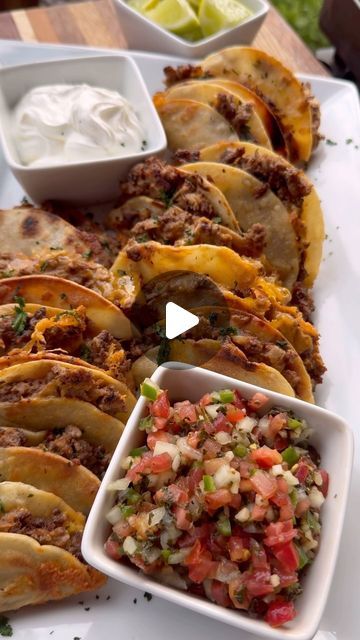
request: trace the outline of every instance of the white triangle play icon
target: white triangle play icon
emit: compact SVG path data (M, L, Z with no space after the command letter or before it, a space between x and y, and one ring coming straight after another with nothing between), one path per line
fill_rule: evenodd
M166 305L166 336L168 339L172 339L195 326L199 323L199 318L180 306L172 302L168 302Z

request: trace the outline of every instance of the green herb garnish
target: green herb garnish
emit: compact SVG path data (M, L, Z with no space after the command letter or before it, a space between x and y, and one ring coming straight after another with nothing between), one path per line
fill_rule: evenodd
M28 316L24 310L25 306L25 300L20 296L14 296L14 300L17 304L14 309L15 313L15 317L12 323L12 327L17 335L21 335L24 331L26 327L27 321Z
M5 616L1 615L0 618L0 635L4 636L5 637L10 637L13 635L13 631L12 627L9 623L9 619Z

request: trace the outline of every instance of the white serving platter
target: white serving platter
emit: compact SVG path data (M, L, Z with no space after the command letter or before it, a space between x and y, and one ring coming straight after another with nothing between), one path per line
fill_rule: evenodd
M329 143L323 141L307 172L318 190L323 205L327 235L321 268L314 292L316 307L315 323L321 334L321 351L328 369L324 382L318 389L316 396L318 404L343 416L353 428L355 435L355 459L351 494L337 566L327 607L315 640L360 640L360 555L359 551L360 529L360 374L360 154L360 112L359 99L355 87L347 82L313 76L300 76L312 84L312 90L321 103L322 119L321 129ZM114 638L121 640L182 640L186 637L190 640L245 640L249 635L156 598L148 601L141 592L110 580L100 592L74 597L59 603L30 608L9 615L14 640L108 640ZM77 56L97 55L105 50L66 46L27 44L0 40L0 64L7 65ZM167 64L176 64L185 61L160 55L132 52L151 93L162 88L162 69ZM18 205L24 193L9 171L0 149L0 208Z

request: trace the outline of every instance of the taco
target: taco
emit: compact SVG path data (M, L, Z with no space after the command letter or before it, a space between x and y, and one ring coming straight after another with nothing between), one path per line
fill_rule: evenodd
M154 104L166 133L167 138L168 148L172 151L183 148L198 149L222 140L235 141L239 139L238 135L233 127L218 111L207 104L189 99L176 99L166 98L162 95L156 94L154 98Z
M240 140L248 140L265 147L271 149L271 143L260 118L255 111L253 102L249 102L245 100L238 94L232 91L230 87L221 86L209 81L204 82L200 81L178 84L165 92L166 93L156 94L153 99L155 104L160 100L194 100L206 104L214 109L228 121L235 131Z
M295 396L293 389L279 371L263 363L250 362L240 348L229 341L221 342L209 339L192 340L187 338L186 340L170 340L166 361L178 362L200 367L277 392L290 396ZM134 362L132 370L133 375L138 384L155 371L159 353L159 347L154 347Z
M207 339L232 342L241 350L250 362L263 363L279 371L291 385L297 397L309 402L314 402L311 380L299 355L289 342L267 321L247 312L225 307L211 305L211 307L198 307L192 308L192 312L199 318L199 323L181 336L185 339L192 339L196 340ZM161 337L164 333L164 320L146 330L146 336L151 338L156 345L160 340L164 351L168 345L168 340Z
M0 482L0 497L2 508L0 516L0 611L17 609L28 604L36 604L50 600L54 600L99 587L105 582L105 577L82 562L80 548L85 519L84 515L71 508L60 498L48 492L40 490L28 484L17 482Z
M231 47L209 55L202 63L203 71L211 76L220 76L243 84L256 93L267 103L279 122L289 150L291 161L307 162L318 142L319 111L318 105L310 95L308 87L301 83L290 70L283 66L282 63L263 51L250 47Z
M296 236L288 211L276 195L268 189L256 178L242 170L228 165L220 165L214 162L199 162L183 165L183 170L201 175L213 181L227 199L236 217L241 229L248 230L253 224L258 223L264 227L266 232L264 253L270 272L275 272L284 286L291 289L298 277L300 260Z
M88 469L80 464L73 462L59 455L39 449L17 446L4 447L0 444L0 482L7 481L25 483L30 481L33 486L44 491L47 491L59 497L76 511L88 515L101 481ZM0 429L0 442L4 439Z
M203 216L199 216L186 211L175 205L165 208L160 211L155 207L152 211L150 208L134 211L131 227L125 220L125 214L121 222L122 209L127 210L126 203L117 209L117 224L123 239L123 246L132 237L138 242L153 240L163 244L176 246L200 244L209 244L228 247L241 256L260 258L263 252L265 241L265 230L263 226L258 224L253 225L247 232L235 231Z
M13 252L15 246L17 252L29 256L37 256L43 249L48 250L61 247L69 255L86 253L90 248L82 233L65 220L45 210L26 205L12 209L0 210L0 225L1 253Z
M127 203L132 199L145 196L164 204L166 209L171 205L177 206L186 211L198 216L203 216L211 220L215 218L219 220L221 224L230 229L238 231L239 227L233 212L222 193L210 182L200 176L189 174L176 167L170 165L155 157L150 157L145 162L136 164L130 171L126 179L120 185L119 205L126 204L122 210L117 207L114 229L119 229L120 217L124 220L124 228L131 228L134 222L144 219L139 212L135 220L133 216L134 206L138 207L138 202L134 203L128 216ZM144 204L141 198L140 203L140 209L145 208L144 217L148 217L149 201ZM111 225L112 216L111 212L107 220ZM153 210L153 202L149 207Z
M129 292L128 306L132 305L136 299L140 299L144 285L168 272L187 271L207 275L217 284L231 291L237 291L253 289L262 291L263 295L270 294L276 299L285 304L289 299L290 295L287 289L278 286L270 279L266 280L262 275L262 266L259 262L246 258L241 257L233 251L225 247L206 245L179 246L173 247L153 242L137 243L131 241L120 253L111 269L117 273L122 272L128 284Z
M324 238L324 224L320 201L314 186L303 171L297 169L283 158L268 149L261 148L253 144L239 142L241 143L220 143L204 149L199 152L199 160L203 162L218 162L231 165L246 171L265 184L282 202L290 214L302 253L301 266L301 279L305 285L310 287L313 283L319 270L322 254L322 246Z
M26 303L52 307L70 312L80 306L86 307L86 313L89 323L89 328L96 334L103 330L107 330L112 335L117 338L129 338L136 334L136 329L131 324L122 311L111 302L93 291L74 282L53 276L39 275L31 275L20 277L11 277L0 281L0 305L17 302L20 306Z
M88 403L103 412L123 422L127 420L135 404L135 398L125 385L109 376L99 369L76 365L54 359L44 359L16 364L0 371L0 422L15 416L24 403L32 406L32 429L44 430L48 416L40 416L38 400L46 398L53 399L63 399L65 405L68 399L75 399L84 404Z

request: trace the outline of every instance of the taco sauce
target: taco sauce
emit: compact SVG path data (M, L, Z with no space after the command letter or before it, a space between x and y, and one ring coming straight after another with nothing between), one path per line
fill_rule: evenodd
M159 390L150 380L142 384L142 394L149 398L148 413L140 422L139 428L146 433L146 445L132 451L123 463L126 476L108 487L118 492L116 504L107 516L114 528L104 547L113 559L131 563L169 585L201 595L222 606L243 610L277 627L293 619L296 614L294 600L302 590L300 579L306 568L313 562L319 542L321 526L319 513L328 491L328 473L319 467L319 456L309 444L310 429L304 420L281 408L266 409L269 398L258 392L249 400L242 398L237 391L224 390L205 395L195 404L188 401L177 402L171 407L166 391Z

